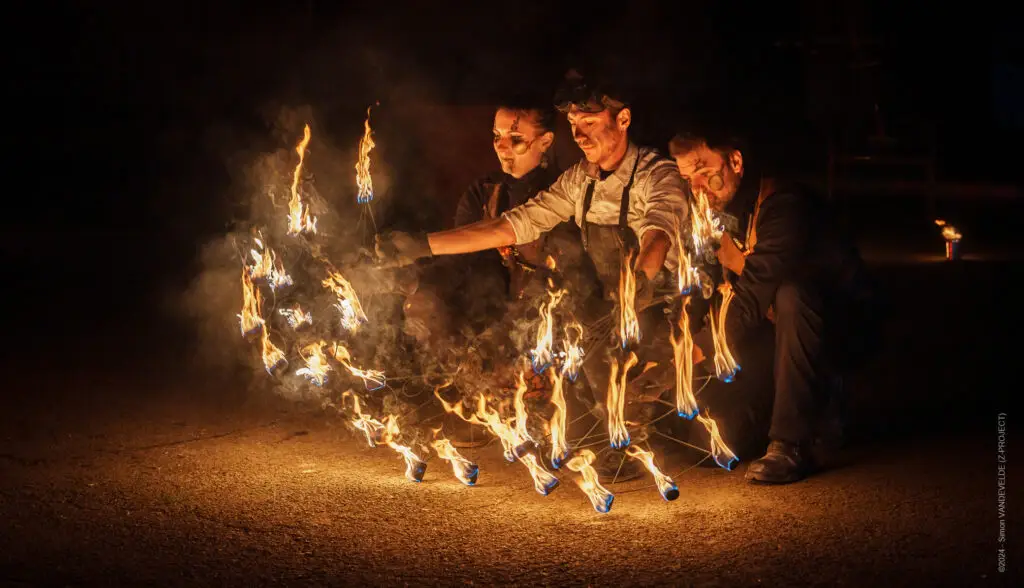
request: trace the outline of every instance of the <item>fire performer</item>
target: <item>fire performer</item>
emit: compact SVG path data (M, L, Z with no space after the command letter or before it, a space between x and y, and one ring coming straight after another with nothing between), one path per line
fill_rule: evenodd
M726 341L742 366L744 353L749 353L754 329L767 322L774 324L774 396L767 453L747 468L746 479L766 483L789 483L804 478L812 468L808 452L817 419L830 399L826 378L854 357L848 354L843 359L831 352L831 341L837 341L848 351L856 346L850 326L864 317L868 292L865 268L853 243L840 235L821 200L783 180L762 173L747 147L718 124L712 129L705 118L706 129L696 125L672 138L668 151L676 159L682 178L689 182L695 194L703 192L726 228L716 255L734 293L725 318ZM706 327L694 336L695 364L710 356L714 348L710 331ZM690 323L698 327L704 320L695 316Z
M408 318L431 316L431 321L414 320L415 324L430 331L454 331L452 321L443 319L446 312L440 305L459 308L465 316L490 320L506 313L506 304L522 299L529 286L533 295L542 294L543 280L531 279L545 272L545 260L549 254L560 261L574 254L572 243L579 244L579 233L574 225L562 223L551 232L530 243L454 258L422 268L423 277L415 291L406 300L405 311ZM498 217L510 209L522 204L552 183L561 172L554 157L555 109L543 100L532 96L522 95L501 103L496 110L492 127L493 145L500 167L471 184L459 201L453 225L459 227ZM483 444L490 439L483 428L471 433L473 426L455 415L447 415L444 428L446 437L457 447L469 447ZM438 333L422 333L421 339Z
M678 262L673 241L677 228L685 225L688 204L677 169L671 160L651 149L631 143L628 134L632 113L625 95L606 80L588 81L572 70L556 96L556 107L567 116L575 140L585 157L561 174L550 187L501 215L448 231L427 234L389 233L378 235L377 250L384 263L404 265L432 256L460 254L531 243L561 223L574 217L579 226L584 247L603 286L604 304L594 304L608 314L608 305L618 292L623 247L638 251L629 272L635 274L635 307L640 310L642 325L667 325L659 309L650 307L657 286L674 287L674 274ZM635 460L626 459L622 447L617 451L606 451L596 468L604 476L617 475L619 481L643 475ZM583 369L595 397L603 399L609 383L610 365L597 353L589 353ZM668 349L667 334L656 336L653 329L643 336L643 347ZM605 412L602 401L595 402L596 413Z

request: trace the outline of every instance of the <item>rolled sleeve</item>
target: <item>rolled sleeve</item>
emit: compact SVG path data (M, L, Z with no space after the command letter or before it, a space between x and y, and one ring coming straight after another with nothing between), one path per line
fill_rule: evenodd
M671 238L673 247L677 246L676 239L677 235L685 237L687 231L688 205L682 181L675 163L670 161L659 161L652 169L648 178L649 185L647 190L648 196L643 208L643 220L637 231L638 238L642 239L647 232L653 229L664 231Z
M511 225L516 237L516 245L533 242L543 234L572 217L575 211L578 190L573 185L572 169L565 171L548 189L543 190L523 204L507 211L502 215Z

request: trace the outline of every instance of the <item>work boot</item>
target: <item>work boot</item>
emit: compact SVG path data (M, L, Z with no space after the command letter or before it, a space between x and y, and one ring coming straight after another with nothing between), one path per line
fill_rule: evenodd
M639 461L626 455L625 450L617 450L608 448L599 454L592 465L598 473L600 484L607 485L633 480L642 476L646 470Z
M446 414L443 421L442 435L449 440L454 447L459 448L476 448L485 446L490 443L493 438L484 428L470 423L453 414Z
M769 484L786 484L798 481L806 477L811 468L811 461L806 450L799 445L779 440L772 440L765 456L751 463L746 472L745 478L752 481Z

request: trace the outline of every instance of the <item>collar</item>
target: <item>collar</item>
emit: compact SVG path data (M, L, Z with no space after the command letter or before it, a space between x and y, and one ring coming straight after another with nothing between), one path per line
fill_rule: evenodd
M628 182L638 157L640 156L639 148L631 141L627 144L627 149L623 158L616 170L603 181L600 177L600 168L595 164L585 160L583 168L586 175L590 178L599 182L603 182L607 185L620 188L624 187Z

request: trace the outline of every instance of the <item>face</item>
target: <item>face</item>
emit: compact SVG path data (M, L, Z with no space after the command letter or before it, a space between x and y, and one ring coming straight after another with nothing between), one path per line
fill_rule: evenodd
M605 170L604 164L617 163L628 142L627 133L631 114L629 109L622 109L614 118L608 108L594 114L579 110L574 104L566 114L573 133L573 138L589 162L597 164Z
M692 189L695 193L702 192L707 196L709 204L714 210L722 211L735 195L739 187L743 172L742 154L737 150L725 154L709 149L705 144L675 157L682 178L690 183Z
M516 178L522 177L540 165L544 154L551 146L554 136L550 131L545 131L539 126L537 113L500 108L496 113L493 128L493 145L503 171Z

